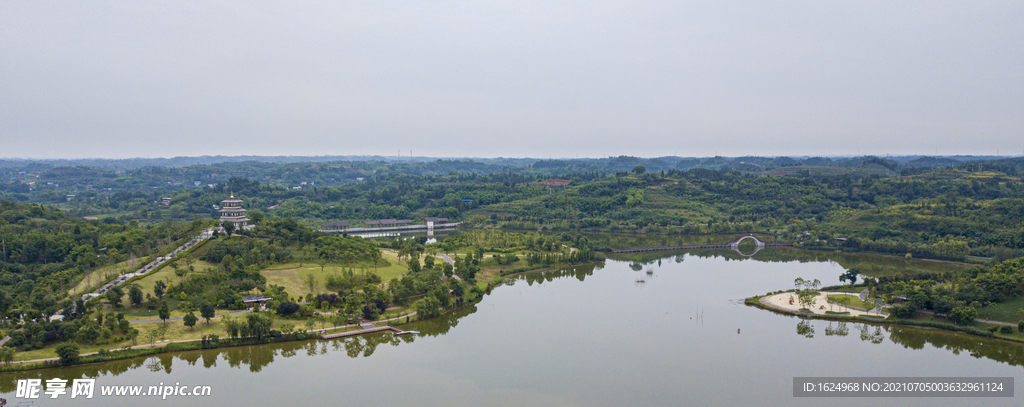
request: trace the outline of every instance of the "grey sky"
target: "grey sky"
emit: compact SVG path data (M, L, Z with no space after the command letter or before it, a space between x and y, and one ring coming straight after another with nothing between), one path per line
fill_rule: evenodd
M0 2L0 157L162 157L205 154L326 155L360 154L450 156L596 157L621 154L651 156L867 154L1023 154L1024 145L1024 2L867 2L741 2L623 1L537 2L519 0L448 2L239 2Z

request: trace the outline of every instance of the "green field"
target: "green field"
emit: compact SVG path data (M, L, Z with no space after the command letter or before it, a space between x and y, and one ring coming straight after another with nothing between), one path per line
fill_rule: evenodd
M1019 309L1024 309L1024 297L1017 297L1001 303L997 303L978 309L978 318L986 319L1011 323L1017 323L1021 318L1017 313Z
M262 275L267 278L267 284L273 284L283 286L290 295L303 295L311 291L304 281L305 275L312 274L316 277L317 285L312 291L314 294L332 291L325 288L326 276L337 273L341 273L350 268L357 274L375 272L385 282L393 278L399 278L405 275L409 268L404 262L399 260L396 251L386 249L382 251L382 256L386 263L378 263L375 268L372 263L356 264L349 266L343 266L330 263L321 269L320 265L312 262L291 262L272 266L261 271Z
M869 310L875 307L875 304L862 301L858 296L854 295L850 295L832 294L833 295L828 295L828 299L839 304L838 298L842 297L846 297L849 306Z

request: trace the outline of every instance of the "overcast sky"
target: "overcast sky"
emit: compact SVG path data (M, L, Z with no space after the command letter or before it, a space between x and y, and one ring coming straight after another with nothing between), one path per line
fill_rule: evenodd
M905 1L789 2L581 1L577 2L485 1L252 2L48 1L0 1L0 157L57 158L221 155L344 155L353 154L503 157L707 156L712 155L981 154L1024 154L1024 7L1023 1Z

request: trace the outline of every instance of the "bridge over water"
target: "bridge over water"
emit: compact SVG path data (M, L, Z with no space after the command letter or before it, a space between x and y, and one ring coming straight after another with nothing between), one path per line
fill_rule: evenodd
M724 248L733 250L745 256L752 256L761 250L767 247L788 246L793 246L793 242L766 242L762 241L752 234L747 234L728 242L716 244L706 244L688 245L670 246L648 247L622 249L612 250L612 253L635 253L661 251L671 250L690 249L715 248ZM750 254L743 254L738 248L741 242L748 239L754 241L755 247L755 251Z

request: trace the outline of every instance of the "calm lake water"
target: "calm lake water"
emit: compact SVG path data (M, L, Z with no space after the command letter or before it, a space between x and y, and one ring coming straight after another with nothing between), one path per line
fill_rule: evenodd
M1021 405L1017 399L949 399L933 398L797 399L792 397L793 376L1012 376L1019 379L1024 373L1024 346L941 331L798 319L743 305L743 297L789 287L796 277L822 280L825 285L836 284L844 268L836 261L781 260L731 259L707 251L688 254L663 254L643 259L646 264L610 259L602 268L582 267L523 275L493 290L482 302L462 308L439 319L404 326L422 331L422 335L394 337L389 332L342 340L301 342L178 353L79 367L0 375L0 393L13 405L16 378L96 378L96 385L212 385L212 396L196 398L113 397L38 399L34 405L183 405L249 406L388 404L442 406L593 406L736 405L769 406L860 405L864 406Z

